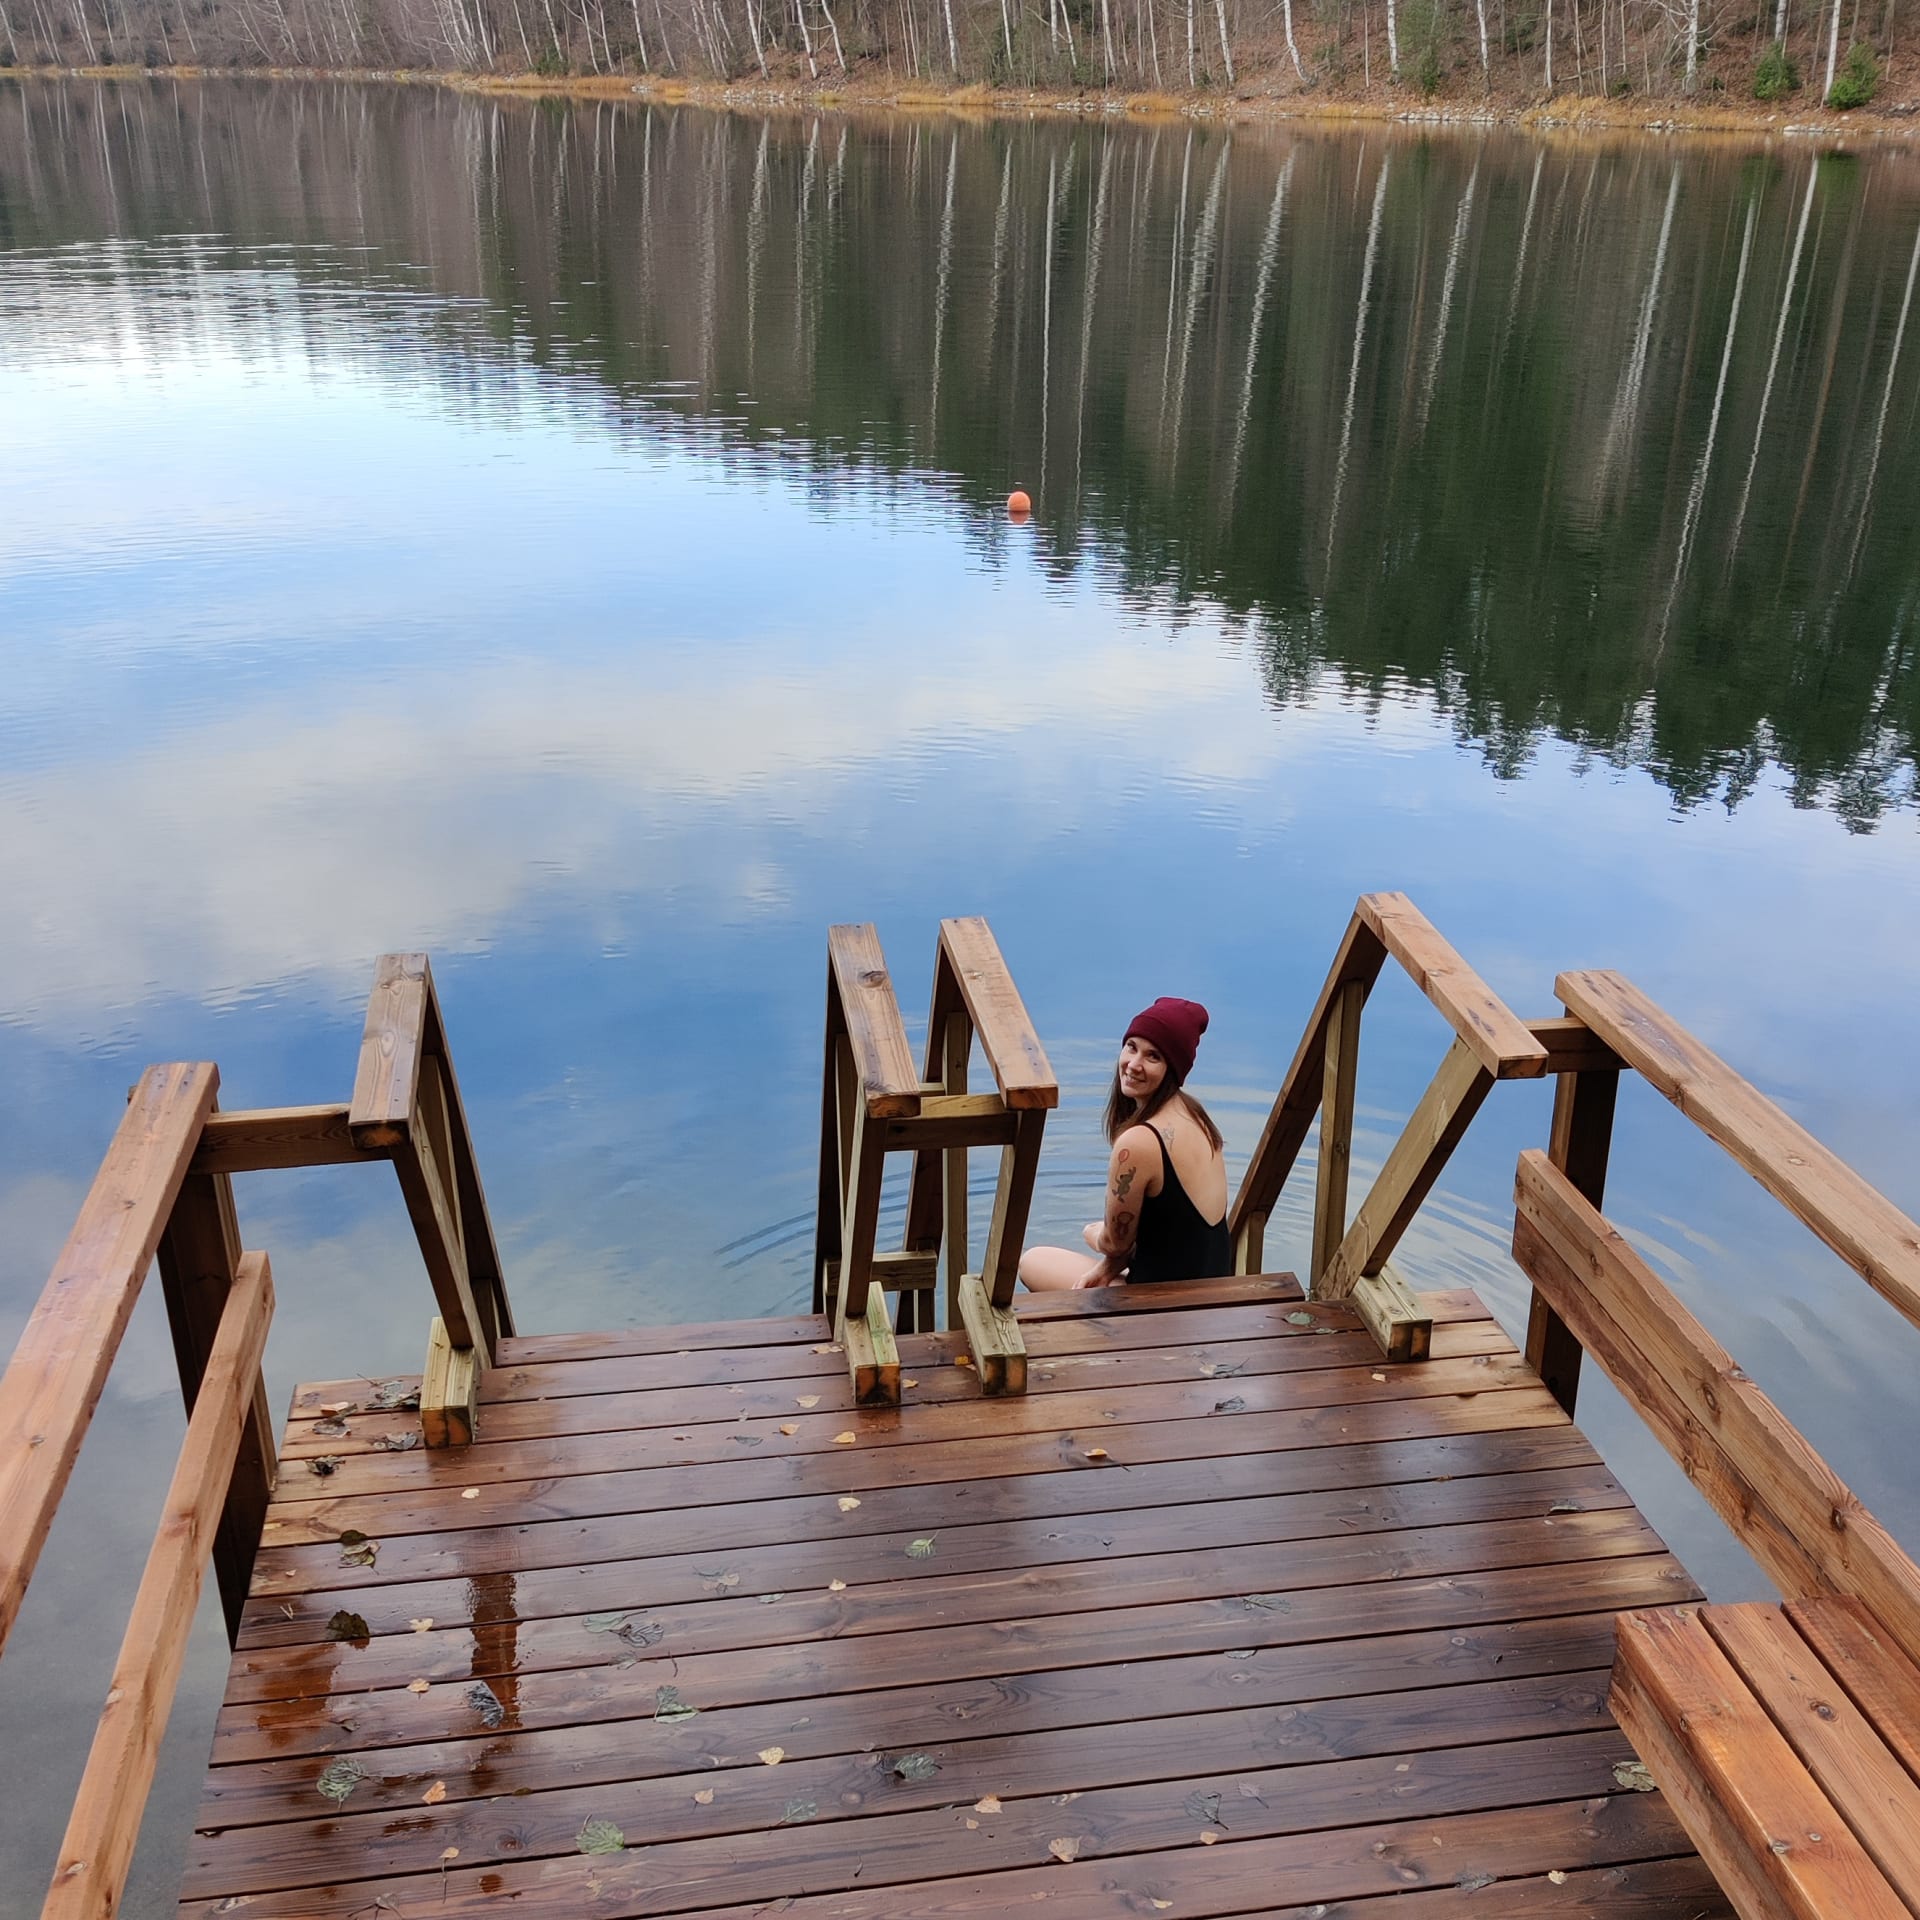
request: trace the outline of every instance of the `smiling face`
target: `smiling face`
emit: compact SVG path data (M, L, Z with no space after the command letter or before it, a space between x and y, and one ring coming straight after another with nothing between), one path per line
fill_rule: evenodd
M1167 1064L1161 1053L1146 1040L1136 1035L1124 1041L1117 1065L1118 1083L1123 1094L1138 1105L1144 1105L1160 1087L1167 1075Z

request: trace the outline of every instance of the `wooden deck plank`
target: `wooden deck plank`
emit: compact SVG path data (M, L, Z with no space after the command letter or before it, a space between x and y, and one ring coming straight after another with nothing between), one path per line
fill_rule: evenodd
M1155 1668L1145 1679L1126 1668L1067 1677L1082 1683L1078 1709L1040 1693L1035 1720L1021 1711L1019 1731L954 1739L955 1719L932 1698L914 1712L887 1712L885 1695L860 1701L829 1746L814 1716L795 1736L792 1709L720 1716L700 1733L694 1762L651 1766L642 1741L634 1770L592 1789L579 1780L533 1791L518 1772L502 1772L490 1795L438 1801L402 1823L383 1810L334 1813L310 1790L288 1807L288 1821L195 1836L183 1888L193 1898L299 1887L327 1878L345 1852L359 1878L436 1872L443 1849L454 1845L466 1866L568 1854L586 1818L617 1823L630 1846L676 1847L686 1841L775 1830L795 1800L813 1803L810 1826L884 1809L888 1815L940 1808L992 1794L1009 1801L1241 1770L1260 1771L1606 1730L1608 1631L1599 1621L1562 1655L1598 1664L1401 1692L1392 1660L1337 1701L1252 1674L1237 1706L1222 1705L1237 1669L1219 1660L1197 1676L1186 1662ZM938 1772L906 1778L892 1769L902 1752L920 1753ZM1220 1809L1222 1834L1240 1827L1238 1789ZM788 1740L777 1767L757 1757ZM1177 1713L1157 1709L1187 1695ZM1287 1713L1256 1710L1295 1702Z
M1849 1697L1918 1782L1920 1778L1920 1673L1904 1658L1861 1601L1837 1595L1787 1603L1785 1610L1795 1626L1843 1686Z
M1471 1293L1440 1294L1433 1361L1387 1367L1350 1311L1244 1280L1032 1317L1032 1392L989 1402L956 1363L959 1335L908 1336L902 1409L856 1413L820 1321L796 1317L754 1345L514 1339L483 1404L482 1439L452 1458L378 1446L407 1416L359 1409L379 1382L303 1388L295 1435L353 1391L331 1472L289 1460L220 1716L181 1912L333 1920L379 1911L621 1917L781 1911L998 1914L1045 1892L1051 1913L1276 1913L1308 1899L1374 1902L1427 1889L1434 1915L1464 1914L1462 1859L1486 1857L1508 1913L1601 1911L1606 1890L1664 1917L1642 1863L1679 1861L1682 1886L1702 1883L1659 1796L1620 1795L1611 1769L1629 1753L1604 1704L1616 1613L1697 1599L1697 1590ZM322 1772L349 1761L353 1789L337 1808L317 1791ZM619 1827L621 1852L583 1853L586 1820ZM342 1563L344 1530L377 1543L372 1566Z

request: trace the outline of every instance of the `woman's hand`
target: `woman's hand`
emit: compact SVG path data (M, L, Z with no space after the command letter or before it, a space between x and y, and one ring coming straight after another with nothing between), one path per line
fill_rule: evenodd
M1123 1282L1126 1277L1126 1268L1117 1265L1112 1257L1105 1256L1077 1283L1080 1289L1102 1288Z

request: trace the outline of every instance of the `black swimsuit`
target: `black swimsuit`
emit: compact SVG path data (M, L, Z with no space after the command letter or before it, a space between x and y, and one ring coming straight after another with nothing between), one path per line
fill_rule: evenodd
M1145 1123L1161 1146L1164 1174L1162 1191L1142 1199L1138 1232L1127 1277L1132 1284L1229 1275L1233 1270L1231 1239L1225 1218L1210 1224L1204 1220L1183 1187L1164 1139L1150 1123Z

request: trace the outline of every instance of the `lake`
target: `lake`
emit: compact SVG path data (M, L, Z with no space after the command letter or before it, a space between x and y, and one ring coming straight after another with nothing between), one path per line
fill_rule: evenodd
M1163 992L1213 1009L1193 1083L1245 1160L1357 893L1404 888L1522 1014L1549 1015L1559 968L1619 966L1910 1212L1920 1212L1917 757L1920 740L1920 155L1911 149L1031 118L779 116L240 80L0 86L0 1338L17 1337L139 1070L155 1059L215 1058L229 1107L346 1099L375 955L430 949L521 1330L785 1312L808 1300L826 925L876 921L917 1040L941 915L988 914L1061 1077L1032 1232L1067 1240L1097 1200L1099 1103L1126 1018ZM1625 1090L1607 1210L1908 1544L1920 1543L1913 1332L1654 1094ZM0 1677L0 1884L24 1907L48 1873L183 1424L163 1312L149 1289ZM431 1300L394 1182L355 1167L242 1180L243 1237L272 1254L280 1304L266 1364L277 1411L294 1380L417 1369ZM1514 1156L1547 1135L1547 1089L1499 1087L1395 1262L1416 1285L1472 1284L1517 1328L1527 1291L1508 1254ZM1591 1367L1580 1417L1654 1522L1719 1597L1758 1592L1758 1576ZM128 1913L168 1912L226 1658L215 1607L203 1605ZM1375 1168L1447 1042L1439 1016L1391 971L1368 1010L1355 1170ZM1311 1181L1298 1174L1266 1238L1270 1264L1306 1264Z

